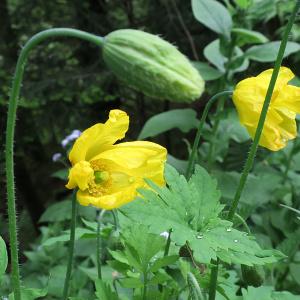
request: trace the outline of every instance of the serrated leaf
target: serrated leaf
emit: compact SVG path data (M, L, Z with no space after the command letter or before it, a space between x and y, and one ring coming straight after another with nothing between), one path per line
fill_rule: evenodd
M198 21L217 33L221 34L229 38L232 26L232 20L231 16L226 8L222 4L217 1L213 0L192 0L192 7L193 13L195 17Z
M147 181L147 182L153 190L141 190L139 191L143 198L133 202L122 208L121 211L125 216L133 221L148 226L151 231L157 234L172 229L171 239L179 248L188 243L193 252L195 259L204 263L209 263L211 259L223 258L227 263L241 263L242 258L247 257L247 262L242 262L249 265L270 263L277 261L277 256L272 253L261 249L252 236L249 236L245 233L232 228L232 223L228 221L220 219L219 215L223 208L219 201L220 193L217 188L216 182L201 166L196 166L195 173L188 182L184 176L178 174L174 167L166 166L166 175L167 187L158 187L154 183Z
M124 242L125 246L125 253L129 263L137 269L143 273L145 273L149 267L150 261L163 247L166 241L162 236L151 233L150 234L147 227L142 225L140 226L136 226L124 229L122 233L122 238Z
M109 284L100 279L99 279L95 281L96 293L97 298L100 300L118 300L119 298L116 292L112 290Z
M169 111L158 114L152 117L146 122L139 135L138 139L144 139L149 137L153 137L170 130L176 128L180 129L182 132L186 133L197 126L198 122L197 115L196 111L192 109L175 109Z
M141 279L135 278L123 278L125 279L120 279L119 281L122 287L127 288L139 288L143 286L143 283L139 280Z
M157 259L152 265L149 270L152 272L156 272L157 271L161 268L169 265L174 263L178 260L179 256L177 255L170 255L172 256L167 256L160 258Z

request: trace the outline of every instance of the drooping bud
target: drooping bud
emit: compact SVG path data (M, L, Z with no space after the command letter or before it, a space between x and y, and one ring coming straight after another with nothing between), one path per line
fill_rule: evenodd
M114 73L120 79L133 88L151 97L178 102L192 102L200 97L204 89L204 82L198 71L192 66L188 59L171 44L159 37L142 31L129 29L121 29L108 34L105 38L103 49L103 57L106 64Z

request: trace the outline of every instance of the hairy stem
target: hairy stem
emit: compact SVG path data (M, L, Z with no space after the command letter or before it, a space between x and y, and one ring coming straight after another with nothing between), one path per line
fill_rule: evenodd
M212 261L211 275L210 279L209 292L209 300L215 300L216 292L217 283L218 273L219 259L216 260L218 261Z
M6 134L5 154L6 168L7 192L8 217L9 223L9 229L10 247L12 271L12 286L15 300L21 300L19 267L18 262L18 250L17 227L16 209L15 200L14 164L14 140L16 116L19 95L26 62L28 58L30 51L37 45L49 38L66 36L75 37L94 43L98 46L103 46L103 38L95 35L78 30L65 28L58 28L56 29L51 29L43 31L33 36L25 45L22 49L19 57L17 63L12 85L11 93L9 101Z
M241 196L249 173L253 166L254 161L259 142L263 129L268 110L279 72L284 55L289 35L296 17L298 11L300 7L300 0L298 0L295 6L284 33L275 63L274 69L272 73L271 79L268 87L265 99L262 109L253 141L247 158L246 163L241 176L234 198L230 207L227 219L231 221L235 215L238 205ZM210 281L210 295L209 300L215 300L215 295L217 293L212 291L216 291L218 272L218 268L214 271L212 270ZM217 263L218 266L218 260Z
M101 225L103 217L106 211L106 210L103 209L100 213L97 210L97 243L96 247L97 247L96 251L97 259L97 266L98 278L100 279L102 278L101 263L102 246L101 233Z
M283 39L282 39L272 75L267 91L265 99L261 113L258 123L255 135L247 158L246 163L241 176L238 187L237 189L228 214L228 220L232 220L232 219L235 214L241 196L249 173L253 166L254 161L258 146L260 138L262 133L268 110L279 72L283 58L289 36L291 30L296 17L298 11L300 7L300 1L297 1L296 5L290 18L284 33Z
M218 93L210 98L205 107L199 123L196 136L193 145L186 172L186 177L188 178L190 177L193 170L194 165L197 151L202 133L204 124L208 114L209 110L216 100L223 96L232 94L232 91L225 91Z
M73 259L74 254L75 236L77 213L77 211L76 190L74 190L72 197L72 207L71 212L72 210L70 229L70 230L69 253L67 269L65 278L63 294L63 300L67 300L68 298L69 288L72 271Z

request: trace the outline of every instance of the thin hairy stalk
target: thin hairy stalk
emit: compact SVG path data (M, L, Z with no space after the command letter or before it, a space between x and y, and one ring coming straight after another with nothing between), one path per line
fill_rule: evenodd
M212 140L210 141L207 159L207 169L210 170L213 162L214 154L215 150L216 134L218 130L220 122L220 119L217 117L224 111L225 99L222 99L218 104L216 114L217 119L215 121L213 125L212 132ZM230 79L232 75L230 72L230 67L232 60L234 52L236 41L236 40L233 36L231 39L230 45L230 49L228 57L228 61L226 65L226 70L224 75L221 89L225 89L229 82L229 86L230 84Z
M68 299L69 289L72 271L73 259L74 254L75 236L77 213L77 211L76 190L73 191L72 200L72 207L71 212L72 210L71 219L70 230L69 251L68 255L69 253L67 268L64 285L63 294L63 300L67 300Z
M37 45L49 38L66 36L75 37L94 43L99 46L103 46L103 38L98 36L74 29L59 28L57 29L51 29L43 31L35 35L25 44L20 53L17 63L12 85L11 93L8 106L8 112L6 132L5 157L6 165L7 197L9 228L10 248L12 271L12 286L15 300L21 300L19 267L18 262L18 250L17 227L15 196L14 169L14 140L16 117L17 108L19 95L26 62L28 58L30 51Z
M262 109L253 141L247 158L246 163L241 176L236 192L228 213L227 219L232 220L236 212L240 198L242 194L248 175L253 166L254 161L258 146L259 142L263 129L268 110L279 72L283 58L290 32L300 7L300 0L298 0L295 6L284 33L275 63L274 69L272 73L271 79L268 87L265 99ZM212 271L210 281L210 295L209 300L215 300L216 289L218 273L218 269L214 270L216 271ZM218 260L217 263L218 266Z
M190 177L193 170L194 165L197 151L202 133L203 131L203 127L209 111L211 107L217 99L218 99L223 96L230 95L232 94L232 91L225 91L218 93L209 99L209 100L205 106L201 119L199 123L196 136L193 145L186 172L186 178Z
M106 212L107 211L103 209L100 213L97 210L97 245L96 243L97 266L98 278L100 279L102 278L101 263L102 246L101 233L101 226L103 217Z
M282 39L272 75L268 88L263 106L259 120L254 138L247 158L246 163L241 176L238 187L237 189L228 214L228 220L232 220L233 217L237 209L238 204L246 182L248 175L253 166L254 161L258 146L260 138L262 133L268 110L279 72L281 66L290 32L300 7L300 1L297 1L295 7L285 30L284 35Z
M217 283L218 273L219 259L216 260L218 261L212 261L211 275L210 279L209 292L209 300L215 300L216 292Z
M186 35L191 47L193 55L195 60L199 60L199 58L195 44L192 36L184 21L184 20L177 5L176 0L171 0L171 3L176 13L181 26L185 34Z
M166 244L164 251L164 256L167 256L168 255L171 242L171 236L172 230L171 228L168 232L168 236Z
M146 271L143 275L144 279L143 290L143 294L142 299L145 300L147 299L147 288L148 278L147 273Z
M294 153L295 153L297 140L294 140L293 143L292 149L290 151L288 155L287 160L285 167L286 167L283 175L283 183L285 183L287 179L289 170L291 165Z

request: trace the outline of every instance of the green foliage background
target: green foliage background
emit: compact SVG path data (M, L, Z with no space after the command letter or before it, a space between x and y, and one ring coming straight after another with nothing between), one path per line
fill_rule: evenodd
M134 28L160 35L174 44L194 62L196 68L201 71L206 81L206 90L200 101L188 106L150 99L126 87L114 77L104 65L98 49L87 43L71 39L50 41L41 45L32 53L26 69L19 109L16 136L16 177L20 232L20 245L27 281L41 287L49 280L46 275L48 266L51 266L52 275L57 281L51 281L50 289L54 298L60 295L54 293L65 269L57 263L63 261L67 251L65 246L56 247L54 242L48 239L57 235L61 238L61 232L68 229L69 214L68 194L64 187L65 171L60 170L65 166L52 162L52 155L57 152L66 153L60 144L62 139L74 129L83 129L97 122L105 120L110 108L121 108L128 112L131 118L130 131L126 139L152 139L166 146L171 156L170 161L180 172L185 166L189 144L193 139L197 122L208 98L224 88L232 88L238 80L254 75L272 66L272 53L277 50L274 44L265 49L250 48L271 41L279 41L285 24L294 4L293 0L218 1L225 6L233 21L233 33L237 50L223 40L219 33L226 35L226 24L222 28L223 32L213 25L197 21L197 7L191 5L192 1L158 0L115 0L81 1L60 0L48 1L2 0L0 4L0 145L4 145L7 104L15 64L22 45L34 34L42 30L54 27L72 27L104 36L114 30L122 28ZM255 167L249 179L241 202L240 213L246 218L260 245L264 248L277 248L290 258L281 262L276 270L267 270L276 280L267 284L274 284L277 289L300 293L300 281L299 222L293 213L280 207L279 202L299 209L300 183L299 179L300 165L299 142L280 152L272 154L263 149L259 150ZM232 103L227 102L223 112L210 117L198 155L217 180L222 195L221 202L226 203L233 195L250 143L248 133L239 125ZM73 284L74 290L78 284L85 290L88 279L96 279L86 258L91 255L94 244L83 239L77 245L77 258L82 264ZM300 76L298 68L300 60L299 44L291 44L285 64ZM0 234L7 241L7 226L5 201L0 201ZM0 151L0 199L5 199L4 154ZM300 25L295 23L290 40L300 44ZM81 217L91 222L95 217L95 211L81 209ZM283 299L264 286L260 292L269 295L264 299ZM293 155L286 181L282 182L282 176L292 151ZM245 299L255 299L255 291L248 289L241 292ZM35 254L39 243L50 242L50 248ZM212 158L206 160L212 139L216 144ZM170 114L156 115L171 109L185 109ZM40 286L32 279L37 273L41 277ZM261 34L248 35L242 30L252 30ZM104 288L101 282L96 285L99 295ZM109 235L112 229L108 225L103 234ZM215 122L219 122L218 130L213 132ZM111 257L112 253L106 253L103 259ZM80 281L81 273L85 274L84 282ZM92 233L82 230L82 236ZM131 287L134 282L126 282L127 286ZM180 118L174 118L180 111ZM38 243L31 245L37 238Z

